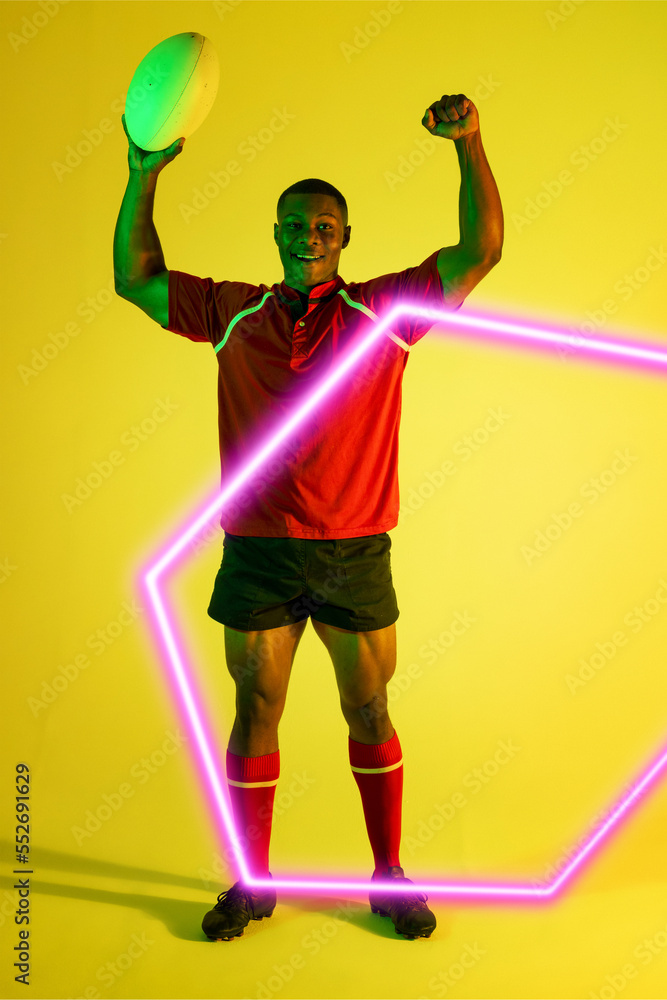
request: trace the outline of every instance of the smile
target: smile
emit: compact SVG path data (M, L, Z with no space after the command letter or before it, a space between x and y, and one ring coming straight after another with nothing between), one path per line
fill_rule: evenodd
M322 259L324 255L322 255L315 257L303 257L299 255L291 254L291 257L296 260L303 264L312 264Z

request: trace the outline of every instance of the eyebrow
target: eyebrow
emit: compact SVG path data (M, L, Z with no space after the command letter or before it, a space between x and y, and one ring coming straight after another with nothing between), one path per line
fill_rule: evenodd
M328 212L319 213L319 214L316 218L327 216L334 219L338 218L332 213ZM291 217L300 218L304 217L299 213L288 213L284 218L289 218Z

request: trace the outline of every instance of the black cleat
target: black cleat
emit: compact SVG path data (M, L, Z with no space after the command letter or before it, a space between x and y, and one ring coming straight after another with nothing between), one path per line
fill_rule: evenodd
M256 920L272 916L276 903L276 894L274 890L254 891L246 887L239 881L228 890L221 893L214 908L205 915L202 922L202 930L212 940L228 940L234 937L240 937L251 919Z
M436 926L435 916L426 905L427 895L414 891L410 892L407 887L413 885L410 879L405 878L403 869L397 865L388 869L383 879L376 880L374 874L371 881L378 881L380 885L384 879L406 884L406 893L388 892L384 893L380 890L369 893L369 900L372 912L391 917L397 934L402 934L411 939L422 936L429 938Z

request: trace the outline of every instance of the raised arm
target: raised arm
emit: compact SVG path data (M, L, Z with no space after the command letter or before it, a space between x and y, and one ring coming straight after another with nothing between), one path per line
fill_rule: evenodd
M426 110L422 123L432 135L453 140L457 153L461 174L459 198L459 219L460 239L458 245L441 248L438 257L438 266L447 305L454 308L460 304L474 287L501 259L504 231L503 213L499 192L485 153L479 128L478 112L472 101L460 95L445 95Z
M181 152L185 140L181 138L164 150L152 152L142 150L134 144L127 131L123 115L122 121L128 140L129 178L116 225L113 248L115 288L117 294L136 305L162 326L168 326L168 271L153 220L154 199L157 179L161 170Z

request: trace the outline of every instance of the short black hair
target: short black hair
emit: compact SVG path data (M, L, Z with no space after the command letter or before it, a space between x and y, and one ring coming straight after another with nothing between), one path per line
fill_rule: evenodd
M291 194L321 194L329 196L335 199L339 208L343 221L343 227L347 226L348 222L348 210L346 201L340 191L332 185L323 180L315 178L310 178L299 181L287 188L280 196L277 206L277 216L279 217L284 208L284 204L287 196Z

